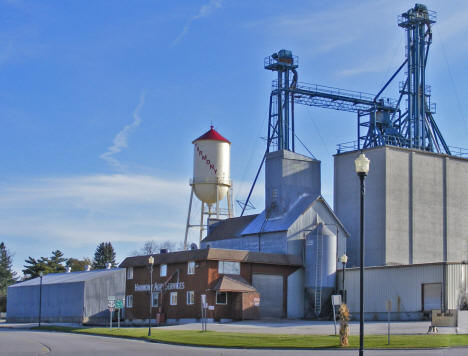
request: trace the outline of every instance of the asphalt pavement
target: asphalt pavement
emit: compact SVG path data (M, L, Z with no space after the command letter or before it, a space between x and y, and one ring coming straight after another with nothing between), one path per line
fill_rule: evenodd
M226 332L246 332L276 334L302 334L331 335L335 333L335 327L332 321L283 320L282 320L261 320L241 321L225 323L209 323L207 326L208 330ZM413 322L409 321L395 321L390 324L391 334L426 334L431 324L430 321L417 321ZM387 334L388 326L387 322L365 321L365 333L370 335ZM162 328L169 330L198 330L202 327L200 323L188 323L179 325L163 326ZM350 324L350 333L353 335L359 335L359 321L352 321ZM445 327L443 328L438 328L440 334L457 334L457 328ZM336 327L338 333L339 331L339 322Z
M330 335L336 333L333 321L316 321L275 319L277 320L262 320L240 321L225 323L208 323L207 328L212 331L229 332L246 332L276 334L303 334ZM393 322L390 325L391 334L426 334L430 325L430 321L418 321L414 322L408 321ZM387 322L366 321L365 326L365 334L372 335L383 334L387 334ZM202 327L200 323L183 323L178 325L161 326L160 328L170 330L198 330ZM27 329L31 327L37 326L37 323L15 323L13 324L0 322L0 329L5 328L14 328ZM350 333L353 335L359 335L359 322L353 320L350 324ZM450 327L439 327L438 329L440 334L457 334L457 329ZM77 327L83 327L79 324L55 323L51 324L43 323L43 325L53 325ZM458 330L458 333L466 333L468 330ZM339 325L337 322L337 333L339 329ZM123 324L122 327L129 327Z
M282 355L303 356L317 355L330 356L353 356L358 354L358 350L255 350L191 347L161 344L143 341L86 335L71 334L56 332L33 331L16 329L0 328L0 356L52 355L79 356L85 355L102 356L100 355L121 356L135 355L142 356L150 355L155 356L231 356L235 355L250 356L278 356ZM403 356L459 356L468 355L468 348L455 348L453 349L421 350L385 350L381 351L371 350L365 350L365 356L388 356L392 355Z

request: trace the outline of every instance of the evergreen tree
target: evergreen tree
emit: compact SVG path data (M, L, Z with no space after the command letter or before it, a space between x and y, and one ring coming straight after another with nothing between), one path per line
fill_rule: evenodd
M39 276L41 271L44 274L65 272L65 268L63 264L66 260L63 256L63 254L60 250L51 251L53 252L51 258L43 257L37 260L29 256L27 260L26 258L23 273L26 279L30 279L35 278Z
M8 286L16 282L17 278L16 273L12 269L12 257L10 253L6 248L5 244L2 241L0 244L0 297L6 296L7 288Z
M101 242L98 246L95 252L93 263L93 269L104 269L107 263L111 263L112 268L117 266L115 260L116 254L112 245L111 242Z
M53 270L53 273L65 272L65 268L63 264L63 262L67 261L67 259L63 257L63 253L59 250L54 250L56 251L52 251L52 255L49 261L48 262L49 267Z
M91 265L92 263L90 259L85 257L84 259L69 258L66 263L66 266L71 267L71 271L73 272L78 271L84 271L86 265Z

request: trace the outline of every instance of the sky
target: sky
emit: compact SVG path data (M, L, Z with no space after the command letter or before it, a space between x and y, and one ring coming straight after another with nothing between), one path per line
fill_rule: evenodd
M60 249L68 257L92 257L99 242L110 241L115 246L118 263L149 240L183 242L190 192L189 180L192 174L193 140L208 130L211 125L231 142L231 172L235 199L244 201L265 151L269 95L274 74L263 69L263 58L283 48L292 50L299 58L299 81L376 94L404 60L405 31L397 26L397 16L414 6L414 2L401 0L337 1L305 1L248 0L134 1L0 0L0 238L13 255L14 269L20 272L27 257L50 256L52 250ZM468 70L465 65L468 52L468 1L425 1L429 9L437 12L438 20L433 29L433 41L427 67L427 82L432 85L432 101L437 103L436 121L448 145L468 148L468 119L462 103L468 102ZM356 140L356 114L296 105L296 133L316 158L322 161L322 194L333 205L333 156L339 143ZM259 212L264 208L263 172L252 197L255 208L247 213ZM400 78L383 95L397 99ZM196 242L198 235L191 233L190 240ZM236 203L236 217L241 211ZM298 153L307 153L300 146Z

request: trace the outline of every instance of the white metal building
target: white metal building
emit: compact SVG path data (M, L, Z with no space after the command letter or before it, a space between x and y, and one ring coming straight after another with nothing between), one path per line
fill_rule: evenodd
M110 316L107 308L109 295L124 299L125 293L125 269L118 268L76 272L47 274L42 279L42 296L40 297L41 286L39 277L9 286L7 292L7 322L37 322L39 318L39 308L41 308L41 321L46 322L65 322L101 324L106 322Z
M466 301L468 264L460 263L433 263L406 265L366 267L364 271L364 304L365 318L369 320L387 320L386 304L389 299L392 306L390 315L392 320L418 320L429 318L431 310L445 310L458 309ZM359 296L360 280L359 267L345 269L345 288L347 292L347 303L354 318L359 318ZM340 288L342 288L343 269L337 273Z

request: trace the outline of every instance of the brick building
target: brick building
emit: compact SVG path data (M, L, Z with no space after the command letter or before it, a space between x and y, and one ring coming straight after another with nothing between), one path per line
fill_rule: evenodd
M201 315L201 303L202 295L206 295L206 301L208 305L207 317L216 321L229 320L257 319L261 317L283 317L290 316L290 312L297 307L298 299L303 298L300 292L302 272L302 260L297 256L209 248L207 249L154 254L153 283L152 319L156 319L159 313L161 320L176 321L187 319L199 319ZM127 257L120 266L126 269L126 305L125 316L127 321L133 323L148 321L150 301L150 273L149 256Z

